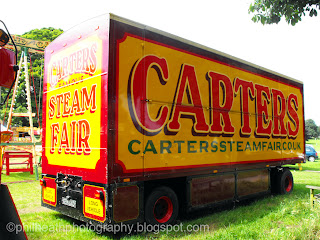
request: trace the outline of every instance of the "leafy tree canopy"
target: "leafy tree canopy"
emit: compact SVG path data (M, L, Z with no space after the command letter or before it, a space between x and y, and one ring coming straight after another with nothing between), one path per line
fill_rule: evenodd
M33 125L36 127L41 127L42 111L43 78L43 72L44 60L43 55L39 54L29 54L28 59L28 65L30 85L31 98L32 112L37 114L37 108L39 113L39 123L37 116L33 120ZM52 41L60 35L64 31L61 29L57 29L50 27L48 28L34 29L21 35L22 37L35 40L48 41ZM23 67L22 67L20 76L15 100L16 99L13 111L17 113L27 112L27 96L26 91L24 71ZM12 126L29 126L29 121L27 117L14 117L12 120ZM11 101L12 98L10 97L7 108L5 106L1 109L0 114L0 119L7 122ZM4 89L1 94L1 100L2 102L6 94ZM18 60L20 59L21 53L20 51L18 55ZM31 66L30 61L32 64Z
M320 133L319 130L319 128L314 121L315 120L309 119L305 121L305 136L306 140L308 140L314 138L319 137Z
M50 27L48 28L34 29L30 31L23 34L22 37L30 39L45 41L52 41L60 35L64 31L61 29L57 29Z
M252 19L255 22L260 22L263 24L269 24L278 23L284 16L287 23L294 26L297 22L301 21L301 17L307 14L311 17L317 16L317 12L320 8L320 0L255 0L255 2L249 6L249 13L253 13L254 15Z

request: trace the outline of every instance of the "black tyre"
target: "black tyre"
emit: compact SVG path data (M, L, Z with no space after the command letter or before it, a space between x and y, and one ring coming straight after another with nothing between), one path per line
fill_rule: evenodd
M148 224L170 224L174 223L178 215L179 210L179 206L178 199L174 191L167 187L159 187L152 191L148 197L146 201L145 208L145 219Z
M292 174L289 169L285 168L282 172L278 172L278 182L277 180L278 186L278 193L281 194L288 194L292 192L293 191L294 183Z

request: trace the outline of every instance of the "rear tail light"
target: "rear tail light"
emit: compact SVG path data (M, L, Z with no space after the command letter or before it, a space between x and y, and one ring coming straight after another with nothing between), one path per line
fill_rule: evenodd
M40 185L46 187L46 181L43 179L40 180Z
M99 190L100 191L96 191L95 196L96 198L100 198L100 200L104 200L104 195L103 191Z

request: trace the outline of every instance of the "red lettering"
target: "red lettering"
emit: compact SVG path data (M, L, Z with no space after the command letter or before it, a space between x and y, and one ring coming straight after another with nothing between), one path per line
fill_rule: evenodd
M256 134L262 136L270 136L272 128L272 121L269 117L268 110L268 105L270 102L271 97L270 95L270 91L268 87L257 84L255 84L256 96L256 119L257 125L256 130Z
M55 110L56 100L55 96L51 96L49 102L49 119L52 119L55 113Z
M90 63L91 61L90 68L90 73L93 74L96 70L97 60L96 55L97 45L95 44L93 44L90 50Z
M276 136L286 136L287 134L287 132L285 126L284 121L286 110L286 102L285 98L283 94L280 90L274 89L272 89L271 92L272 92L273 108L273 135Z
M74 73L75 71L75 65L76 57L76 53L74 53L70 55L69 59L70 65L70 69L69 73L70 75Z
M293 138L297 137L299 130L300 123L299 121L299 117L297 112L298 108L298 99L296 95L294 94L290 94L287 99L287 114L289 118L290 121L287 122L288 136L292 138ZM295 128L293 131L293 127Z
M180 117L184 117L186 115L194 117L194 124L193 128L196 133L206 133L209 131L209 127L206 122L200 94L195 71L194 67L189 65L184 64L182 67L181 73L178 84L177 88L176 97L174 103L173 109L172 116L167 126L170 131L174 131L176 132L180 130L181 126L179 121ZM182 102L185 95L187 96L189 105L183 104Z
M69 102L71 95L71 93L69 92L65 92L63 95L63 106L62 117L68 117L70 113L71 109L69 106Z
M57 85L58 79L58 73L56 63L53 63L51 69L49 76L49 79L50 87L53 88Z
M229 113L232 107L233 101L233 90L232 85L230 79L226 76L218 73L212 72L208 72L208 76L210 79L210 83L211 107L212 109L211 114L212 122L210 128L210 132L217 134L225 133L226 134L233 134L235 131L234 127L232 124ZM220 95L220 88L222 91L222 95ZM222 103L220 104L221 99Z
M234 92L237 93L240 87L241 89L240 95L241 101L240 105L241 111L241 134L244 135L250 135L252 130L251 131L250 123L249 102L249 96L252 100L254 97L254 87L252 82L247 81L236 78L234 84Z
M78 121L71 121L69 129L67 123L68 122L63 122L62 125L61 132L59 123L51 124L51 137L50 154L54 154L57 143L59 145L58 150L58 154L61 154L64 148L65 155L70 153L73 154L77 153L78 155L82 154L89 155L91 152L91 148L89 144L89 140L91 132L90 124L87 120L83 119ZM58 140L58 134L60 138Z
M65 148L65 152L67 155L70 151L69 141L68 137L67 124L68 123L64 122L63 123L61 134L59 146L58 153L61 154L62 150L62 148Z
M85 72L89 72L89 63L88 65L89 57L89 49L87 48L85 48L81 51L83 51L82 55L83 61L82 71Z
M53 154L55 150L55 147L58 141L58 134L60 129L59 124L60 123L53 123L53 125L52 123L50 127L51 129L51 138L50 153Z
M62 64L63 66L62 61L61 59L59 62L58 60L57 66L58 64L56 71L57 69L57 74L58 78L57 81L59 81L63 76Z
M61 115L61 108L63 101L63 94L58 94L56 97L57 107L57 111L56 118L59 118Z
M160 131L163 127L167 120L168 114L168 107L164 105L160 107L158 116L156 119L152 119L149 114L148 108L147 89L147 81L148 73L152 68L157 72L159 79L162 84L165 84L168 78L168 69L166 60L152 55L147 55L138 61L135 66L133 70L130 89L131 95L130 100L132 105L133 117L133 121L137 123L141 128L150 133Z
M79 50L72 53L68 56L63 57L55 62L53 62L50 68L52 70L50 76L49 76L51 87L55 87L58 81L66 77L75 73L79 73L83 72L92 75L96 72L97 68L98 59L97 58L97 53L98 47L95 42L90 48L87 47Z
M58 94L55 96L51 96L49 102L49 118L52 119L56 112L56 118L65 117L71 116L75 114L77 115L82 114L87 110L90 110L91 114L97 110L96 94L97 84L92 84L91 88L89 93L86 86L81 89L81 100L80 98L78 89L75 89L72 100L71 106L70 107L71 92L69 91L64 93Z
M72 104L70 112L70 116L74 114L75 113L77 115L84 113L83 112L81 108L80 103L78 89L75 89L73 97Z
M90 126L88 121L84 119L85 120L79 120L78 123L78 138L77 151L76 149L77 154L82 154L83 152L86 156L87 155L91 153L91 149L89 145L89 138L91 133Z
M83 87L81 91L82 97L82 112L89 109L91 103L91 105L90 112L92 113L97 110L96 101L96 89L97 85L95 84L94 83L91 87L90 91L90 95L88 95L88 92L86 87Z
M76 128L78 125L77 121L71 121L70 125L71 127L70 142L70 153L72 154L76 153Z
M76 57L76 72L81 72L81 71L83 64L83 50L79 50L78 52L77 50Z
M63 74L62 72L62 77L66 77L68 74L68 58L66 57L64 57L62 61L63 61L62 68Z

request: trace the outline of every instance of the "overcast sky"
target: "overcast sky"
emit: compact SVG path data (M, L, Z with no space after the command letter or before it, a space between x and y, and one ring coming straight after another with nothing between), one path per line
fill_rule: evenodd
M36 28L49 27L60 28L65 31L74 26L86 20L105 13L112 13L159 29L207 46L283 74L304 82L305 118L315 120L317 125L320 125L320 103L319 99L320 91L319 75L320 65L320 50L319 46L320 40L320 17L305 17L302 22L293 27L283 21L277 25L265 26L251 21L251 17L248 13L249 4L255 0L232 0L224 1L213 0L209 1L169 0L154 1L150 0L85 0L56 0L52 1L34 0L23 0L9 1L1 0L1 7L0 20L5 22L11 34L21 34Z

